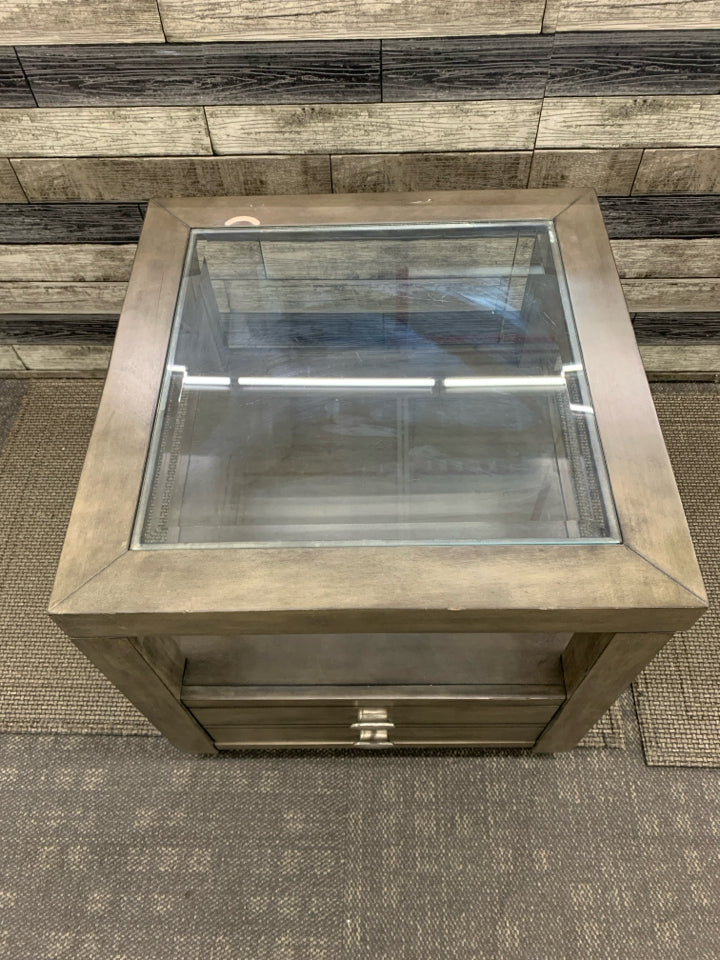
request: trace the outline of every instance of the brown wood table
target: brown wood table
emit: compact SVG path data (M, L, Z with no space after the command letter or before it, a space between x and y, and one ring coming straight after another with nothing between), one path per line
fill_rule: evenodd
M93 662L180 749L197 752L257 746L518 746L548 752L572 748L676 630L689 628L707 606L703 586L595 195L571 190L505 191L159 200L150 203L117 333L112 359L56 579L49 613Z

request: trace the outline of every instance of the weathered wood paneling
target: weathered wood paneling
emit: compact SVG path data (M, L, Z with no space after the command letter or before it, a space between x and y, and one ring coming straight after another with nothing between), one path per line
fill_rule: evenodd
M77 370L102 372L107 368L112 347L104 345L80 344L19 344L13 348L26 368L33 371L48 370L64 371Z
M0 280L81 281L124 281L128 279L136 249L135 245L71 244L17 245L0 245Z
M137 241L142 225L142 217L138 204L100 203L91 205L74 203L60 204L26 204L4 204L0 218L0 244L120 243L133 243Z
M651 239L647 240L612 240L611 245L620 276L625 278L678 277L717 277L720 273L720 238L712 239L676 240Z
M24 365L13 347L7 346L0 346L0 370L4 371L13 370L21 370L25 369Z
M5 344L30 343L97 343L112 344L117 326L118 316L111 314L0 314L0 343Z
M126 284L119 282L54 283L34 282L0 282L0 313L18 314L25 313L78 314L119 313L124 299Z
M206 111L214 150L219 153L338 152L384 152L432 150L529 149L534 142L540 105L536 100L497 101L448 101L439 103L363 104L288 106L208 107Z
M5 203L23 203L27 202L27 198L8 159L4 158L0 158L0 202Z
M439 39L385 40L382 45L382 67L383 101L422 101L486 99L542 98L547 78L553 37L536 35L513 37L486 37Z
M433 189L486 189L525 188L527 184L532 153L528 152L500 152L368 154L335 155L331 157L333 190L338 193L357 192L407 191Z
M138 155L208 154L212 152L201 107L126 107L98 108L80 107L71 109L0 110L0 154L11 157L53 156Z
M685 29L708 29L717 28L720 17L720 5L717 0L649 0L563 0L560 7L557 25L557 31L582 31L661 30L674 31Z
M626 196L630 194L642 153L641 149L630 149L618 150L609 149L605 150L542 150L534 152L528 186L534 188L567 187L592 187L598 194Z
M687 149L648 149L644 151L633 190L634 194L681 193L698 194L720 192L720 148L689 148Z
M540 32L545 0L528 0L520 4L507 0L456 0L452 3L436 0L337 0L330 5L287 0L240 0L230 4L224 0L158 0L166 36L169 41L193 42L204 41L315 39L426 36L451 36Z
M672 340L700 341L720 337L720 312L660 312L656 313L637 313L632 319L637 341L645 343Z
M4 108L13 107L35 107L36 103L26 79L15 51L11 46L0 46L0 107ZM4 38L0 30L0 37Z
M31 201L88 200L144 200L154 197L289 194L322 193L331 191L330 161L328 156L314 155L310 156L290 156L143 158L103 158L19 159L12 163Z
M607 197L601 198L600 204L609 236L615 239L654 238L699 238L720 236L720 200L716 195L687 197L686 196L659 196L619 198Z
M163 42L164 36L155 0L50 0L4 0L0 6L0 35L6 43L17 45L27 44L98 43L104 42L123 43L136 41Z
M629 279L621 281L629 311L634 312L648 311L683 312L709 310L716 310L720 301L720 279L674 279L655 278L651 279Z
M558 147L612 147L713 146L720 145L720 96L704 96L592 97L548 98L544 101L537 139L537 148Z
M649 94L664 95L717 94L720 90L720 30L686 32L657 30L640 32L557 34L553 47L546 97L601 95L636 95Z
M193 105L259 103L380 101L380 41L353 40L328 42L155 45L53 46L20 48L19 55L38 103L42 107L81 105L90 106L148 104Z
M640 352L647 375L652 378L661 379L658 375L687 373L693 375L684 379L713 379L717 382L720 372L720 344L684 345L670 344L672 345L640 345ZM708 373L708 377L697 376Z

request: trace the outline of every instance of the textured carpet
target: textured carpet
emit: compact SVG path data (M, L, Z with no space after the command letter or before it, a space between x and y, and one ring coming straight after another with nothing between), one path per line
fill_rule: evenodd
M0 956L9 960L492 960L714 960L720 955L720 779L719 771L646 768L629 715L627 750L576 751L545 758L515 753L324 754L250 753L207 758L182 756L159 737L0 736Z
M709 601L709 611L690 631L678 634L648 667L634 686L638 714L647 762L654 765L720 766L720 386L713 384L655 385L654 398L703 574Z
M0 455L0 681L0 730L18 732L153 734L157 731L91 666L47 616L46 608L102 386L94 381L29 381L22 396L14 395L15 381L0 380L0 395L15 399L5 403L6 437ZM623 726L619 709L614 706L583 740L584 747L623 747Z

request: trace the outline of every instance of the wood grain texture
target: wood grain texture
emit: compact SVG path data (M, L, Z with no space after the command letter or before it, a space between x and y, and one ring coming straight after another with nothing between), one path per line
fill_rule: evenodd
M27 369L12 346L0 345L0 370L4 372L9 370L13 370L17 371Z
M543 98L553 42L553 37L536 35L532 36L435 39L385 40L382 44L382 88L384 101L420 101L510 99L522 98L536 99Z
M0 343L6 344L29 343L33 344L64 343L78 343L112 344L116 330L118 318L117 314L0 314Z
M540 32L544 7L544 0L531 0L519 5L507 0L458 0L451 4L436 0L338 0L331 5L293 0L243 0L230 4L223 0L158 0L166 36L169 41L192 42L205 41L315 39L426 36L449 36Z
M660 195L644 197L636 196L625 198L604 197L599 200L608 235L613 239L654 238L708 238L720 236L720 198L714 195L689 197L685 196Z
M443 189L488 189L525 188L527 184L532 154L528 152L499 152L376 154L335 155L331 157L333 189L336 193L409 191Z
M542 26L542 34L553 34L556 32L558 19L563 0L546 0Z
M711 146L720 145L720 96L702 96L592 97L548 98L544 100L538 131L537 148L560 147L638 147Z
M37 105L19 62L16 52L12 46L0 46L0 108L19 107L33 107Z
M8 159L4 158L0 158L0 202L5 203L27 203L27 198L11 165Z
M720 343L695 345L640 345L640 353L648 376L664 374L711 374L717 381L720 374Z
M720 148L688 148L684 149L648 149L644 151L633 190L633 194L706 193L720 193Z
M714 339L720 337L720 312L656 312L634 314L632 318L633 328L638 342L659 344L675 341L695 342Z
M163 42L164 37L156 3L152 0L83 0L79 2L48 2L44 0L4 0L0 7L0 34L4 42L15 45L34 44L92 43Z
M330 161L328 156L308 156L196 157L23 159L13 160L13 166L31 201L88 200L145 200L152 197L254 195L324 193L331 191Z
M720 22L720 4L716 0L648 0L562 0L557 25L557 31L578 31L585 30L600 31L645 30L652 31L660 29L669 31L716 28Z
M622 150L608 149L604 150L538 150L533 155L528 186L532 188L565 187L590 187L601 195L611 195L626 196L630 194L642 154L641 149L628 149Z
M192 44L21 47L19 54L39 107L48 107L162 104L185 105L304 102L380 101L380 41L354 40L288 43Z
M41 156L148 155L200 155L212 153L201 107L124 107L102 108L78 107L71 109L0 110L0 154L11 157Z
M621 281L629 312L643 311L686 312L691 311L716 310L720 301L720 279L695 278L689 279L672 279L655 278L651 279L631 279Z
M658 30L614 33L585 33L557 34L553 47L545 96L550 97L600 95L640 95L647 94L666 95L717 94L720 90L720 30L675 32Z
M102 372L108 368L111 351L111 346L86 344L31 344L21 343L13 348L26 369L38 371L43 370L64 371L77 370Z
M720 273L720 238L687 240L612 240L611 245L620 276L624 278L683 277L717 277Z
M490 149L528 149L533 146L541 102L535 100L491 101L448 101L440 103L363 104L288 106L208 107L206 111L213 147L217 153L285 153L289 152L332 153L471 150Z
M93 244L52 244L42 245L6 244L0 246L0 280L83 281L126 281L129 277L136 248L135 244L121 245Z
M137 241L142 225L142 216L137 204L101 203L93 204L68 203L64 204L4 204L0 218L0 244L116 243L133 243Z
M25 313L43 314L72 313L120 313L126 287L125 283L114 282L104 283L48 283L39 282L0 282L0 313L20 314Z

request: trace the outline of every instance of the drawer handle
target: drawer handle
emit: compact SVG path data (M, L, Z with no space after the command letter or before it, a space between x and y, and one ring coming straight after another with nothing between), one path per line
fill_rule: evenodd
M358 712L358 720L351 725L351 729L359 731L359 739L353 744L357 747L374 749L394 746L388 738L388 731L394 728L394 724L388 720L387 710L383 708L360 708Z

